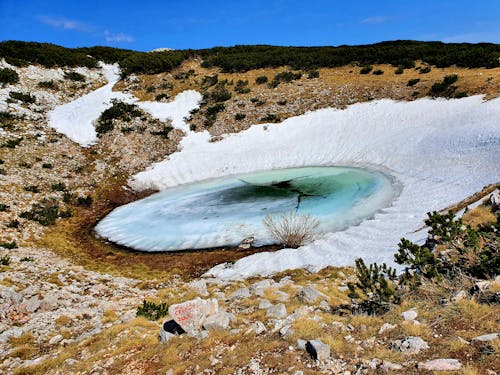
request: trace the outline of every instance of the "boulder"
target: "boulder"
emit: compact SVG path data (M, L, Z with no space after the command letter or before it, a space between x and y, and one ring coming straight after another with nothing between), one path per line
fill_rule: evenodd
M381 327L378 332L379 334L383 334L387 332L396 328L398 326L388 323L384 323Z
M401 313L402 318L406 321L412 321L416 319L418 315L417 311L413 310L409 310Z
M498 333L490 333L492 334L487 334L475 337L472 340L473 343L483 343L493 341L499 338L500 336L500 334Z
M327 299L327 296L320 292L311 286L308 286L301 288L297 294L297 298L303 303L312 304L319 300L320 299Z
M267 309L272 306L271 302L270 301L266 299L262 299L259 304L258 308L261 309Z
M267 331L267 330L264 324L260 321L255 321L250 327L247 332L248 333L254 332L257 335L259 335Z
M495 212L499 210L500 210L500 192L497 191L492 194L491 195L489 201L492 207L492 211Z
M230 324L231 320L231 315L226 312L219 312L219 313L212 315L208 316L203 323L203 327L207 330L218 329L225 329L223 330L229 329Z
M57 296L53 294L47 294L42 300L40 304L40 310L43 311L52 311L57 309L59 305L59 302Z
M17 310L18 312L22 313L29 314L33 313L38 310L41 304L40 301L37 296L34 296L29 299L25 300L18 305Z
M204 300L200 298L195 299L178 304L171 305L169 308L169 315L190 335L194 336L198 334L206 318L219 312L218 303L216 299L208 299Z
M424 362L418 363L418 369L426 370L431 371L456 371L461 369L462 365L459 360L455 359L436 359Z
M305 347L307 342L306 340L298 339L297 340L297 345L298 349L300 349L305 350L307 348Z
M428 345L421 337L410 336L402 341L398 340L393 343L393 348L402 352L406 354L412 355L417 354L424 350L429 349Z
M251 296L250 290L247 288L241 288L237 290L229 295L228 299L240 299L247 298Z
M382 369L386 371L398 371L403 369L403 366L400 364L387 361L384 360L381 366Z
M468 295L469 296L467 292L463 290L459 290L452 295L451 300L453 302L457 302L462 301L468 299Z
M189 286L197 293L203 296L208 296L207 284L206 280L200 279L198 280L194 280L189 283Z
M283 318L287 316L287 313L286 308L284 304L280 303L281 304L274 305L268 308L266 312L266 317L275 318Z
M321 361L326 360L330 357L330 347L324 343L320 340L310 340L305 344L305 348L313 360L317 360Z

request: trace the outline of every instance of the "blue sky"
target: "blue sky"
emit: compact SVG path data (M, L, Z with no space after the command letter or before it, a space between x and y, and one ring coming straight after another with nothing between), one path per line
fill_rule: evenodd
M69 47L104 45L145 51L160 47L179 49L246 44L297 45L303 46L361 44L397 39L438 40L448 42L491 42L500 43L500 0L467 1L463 0L377 1L370 0L344 1L325 0L291 1L280 0L252 1L193 0L189 1L67 0L0 0L0 40L19 40L49 42Z

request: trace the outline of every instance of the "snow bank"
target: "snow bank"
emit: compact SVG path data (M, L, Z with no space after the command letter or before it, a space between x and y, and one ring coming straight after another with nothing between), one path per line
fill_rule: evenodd
M306 267L314 271L330 265L352 265L356 257L363 257L366 262L386 262L390 264L399 239L404 236L415 241L424 240L426 232L411 233L420 226L428 211L437 210L452 204L479 190L485 185L500 181L500 99L483 102L481 95L458 100L424 99L411 102L399 102L384 100L353 105L344 110L325 109L288 119L280 124L256 125L241 133L229 135L219 142L208 143L209 133L191 133L182 142L182 150L132 178L129 184L136 189L155 188L162 189L187 183L234 174L281 168L308 166L333 165L368 167L385 171L402 184L401 194L392 206L377 213L374 217L344 231L328 234L311 244L294 250L286 249L272 253L260 253L241 259L231 266L221 265L215 267L206 274L224 278L237 278L274 273L288 269Z
M163 121L170 118L174 127L184 130L189 130L184 120L192 109L197 108L202 97L197 91L189 90L178 94L172 102L166 103L144 101L140 102L133 95L120 92L113 92L112 88L120 80L120 70L117 64L111 65L101 64L102 72L108 83L104 86L71 102L58 106L48 114L49 118L49 125L69 138L83 146L87 147L97 142L97 134L95 130L94 123L99 117L103 111L110 107L112 99L118 99L128 103L135 103L142 109L148 112L153 116Z
M85 147L92 145L97 141L97 134L94 127L94 122L101 114L105 110L111 106L111 99L119 99L128 102L134 101L133 96L119 92L113 92L112 89L115 84L120 78L119 74L120 70L117 64L111 65L102 64L102 70L104 77L108 80L107 84L94 91L71 102L58 106L48 114L49 120L49 126L66 135L67 137Z

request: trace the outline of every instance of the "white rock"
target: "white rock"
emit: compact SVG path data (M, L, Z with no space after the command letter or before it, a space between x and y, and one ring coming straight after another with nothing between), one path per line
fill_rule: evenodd
M417 311L413 310L409 310L401 313L402 318L406 321L411 321L416 319L418 315Z
M63 338L63 336L59 334L56 335L49 340L49 344L52 345L58 344Z
M228 313L224 312L219 312L219 313L212 315L208 316L204 321L203 323L203 327L207 330L218 329L228 329L230 324L230 316Z
M259 335L267 331L267 330L264 324L260 321L255 321L250 327L247 332L248 333L254 332L257 335Z
M412 355L413 354L417 354L424 350L429 349L428 345L422 338L413 336L409 336L409 337L402 341L398 348L403 353Z
M382 334L391 330L395 329L398 326L388 323L384 323L381 327L378 332L380 334Z
M208 296L207 285L207 284L206 280L200 279L198 280L194 280L189 283L189 286L197 293L203 296Z
M228 299L240 299L247 298L251 296L250 290L247 288L241 288L237 290L229 295Z
M455 359L436 359L428 361L424 362L420 362L417 368L430 371L455 371L460 370L462 366L459 360Z
M402 368L404 367L400 364L399 364L384 360L381 366L382 369L388 371L396 371L404 369Z
M490 333L492 334L487 334L475 337L472 340L472 342L477 342L475 343L482 342L486 342L493 341L499 338L500 334L498 333Z
M265 299L262 299L259 304L258 308L261 309L266 309L272 306L272 304L269 300Z
M171 305L169 308L169 315L190 335L196 335L201 328L203 323L207 317L218 313L219 309L217 299L208 299L204 300L200 298L195 299L178 304Z
M314 288L311 286L308 286L301 288L297 294L297 298L302 302L304 303L311 304L315 303L317 300L322 299L327 299L327 297L322 293L318 291Z
M314 340L311 340L306 343L306 351L307 349L309 353L314 359L314 353L316 354L317 360L322 361L326 360L330 358L330 347L318 339ZM313 351L309 349L308 350L308 346L313 349Z
M284 304L280 303L280 304L275 305L268 308L266 312L266 317L277 318L283 318L287 316L287 313L286 308Z
M298 339L297 342L297 347L300 349L305 350L305 346L307 342L306 340Z

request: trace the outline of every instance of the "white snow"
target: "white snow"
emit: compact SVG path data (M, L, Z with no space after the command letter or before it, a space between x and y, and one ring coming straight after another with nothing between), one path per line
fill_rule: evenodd
M415 241L422 241L426 235L425 231L413 232L422 225L426 212L444 208L481 189L484 185L500 181L500 99L483 102L481 95L457 100L423 99L411 102L399 102L383 100L353 105L344 110L325 109L288 119L280 124L256 125L243 132L226 136L222 141L210 143L208 133L190 133L182 142L182 150L133 177L129 184L136 189L155 188L162 189L192 182L234 174L282 168L324 165L341 165L375 168L390 174L402 187L401 194L392 206L377 213L374 217L344 231L327 234L313 243L298 249L286 249L271 253L260 253L241 259L231 266L224 264L215 267L206 274L223 278L238 278L256 275L265 275L289 269L306 267L314 271L330 265L352 265L356 257L363 257L366 263L375 261L393 264L393 255L402 236Z
M85 147L92 145L97 141L97 134L94 127L94 122L100 115L105 110L111 106L111 99L119 99L128 102L134 101L132 96L121 92L113 92L112 88L119 79L119 66L116 64L112 65L102 64L102 70L103 74L108 81L107 84L94 91L75 100L62 105L58 106L48 114L49 120L49 125L58 131L66 135L67 137Z
M153 116L163 121L171 118L173 127L185 130L189 130L184 121L184 117L188 116L191 110L198 107L201 96L197 91L189 90L178 94L172 102L165 103L144 101L140 102L133 95L117 91L112 91L113 86L120 80L120 70L117 64L111 65L101 64L104 77L108 80L107 84L100 88L71 102L58 106L48 114L49 118L49 125L69 138L83 146L87 147L97 142L97 135L94 124L104 110L112 106L111 99L117 99L129 103L135 103L142 109L148 112Z

